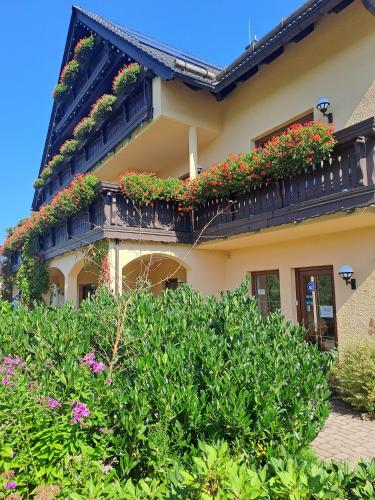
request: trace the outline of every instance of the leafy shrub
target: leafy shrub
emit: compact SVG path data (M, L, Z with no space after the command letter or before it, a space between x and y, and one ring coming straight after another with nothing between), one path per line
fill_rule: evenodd
M38 188L42 187L45 183L45 179L41 177L38 177L33 183L34 188Z
M90 135L95 126L95 122L92 117L88 116L88 117L83 118L76 126L73 131L73 134L74 138L81 142L85 141Z
M51 166L47 164L48 165L44 167L40 175L40 177L43 181L44 182L47 178L51 176L53 172L53 170Z
M335 143L332 133L332 128L317 122L313 122L303 125L295 125L286 130L283 134L272 139L261 149L238 155L230 155L224 163L217 163L194 179L184 182L179 179L170 179L158 178L153 173L132 171L125 174L122 178L122 191L138 203L149 204L161 197L167 199L179 201L182 209L189 210L209 199L224 197L238 193L243 193L264 183L276 182L280 179L300 173L306 168L311 168L313 162L317 163L329 158Z
M91 34L90 36L80 39L76 45L74 51L74 59L79 62L78 63L82 64L86 62L88 58L94 47L95 41L95 37Z
M293 426L297 441L306 438L303 421L321 422L324 404L326 359L315 348L304 343L300 330L286 325L278 314L264 321L243 287L218 301L213 298L205 299L186 288L154 298L145 293L132 297L122 297L120 304L104 290L76 311L67 306L57 310L39 306L31 312L23 308L13 311L8 303L0 303L0 349L7 357L2 360L3 371L11 369L7 384L0 386L0 408L2 453L0 459L0 485L12 485L25 497L36 491L40 494L50 491L65 498L229 498L374 498L375 459L369 464L362 463L352 472L348 464L321 466L294 455L295 447L281 448L278 443L291 444L295 438L287 435ZM95 372L90 348L94 347L106 357L111 348L117 316L117 305L130 306L124 327L124 342L120 354L124 358L113 372L111 385L106 371ZM91 412L77 424L72 421L77 401L83 402ZM241 419L249 420L243 437ZM255 445L259 441L268 443L266 449ZM309 400L311 404L308 414L303 413ZM275 430L270 420L276 414ZM225 436L227 441L214 439L218 436ZM200 437L206 438L211 444L202 442ZM24 360L13 357L17 352Z
M20 267L17 273L15 282L16 286L21 292L21 296L22 302L29 307L33 301L42 301L42 296L48 289L49 280L48 271L40 252L40 248L38 239L34 237L25 242L21 252L22 258Z
M53 170L59 166L63 163L65 158L64 157L62 154L57 154L48 162L47 167L51 168Z
M280 179L296 175L306 168L310 168L314 162L320 162L329 158L335 143L332 127L323 124L319 122L310 122L304 125L294 125L278 136L274 137L260 149L236 156L232 155L223 163L218 163L202 173L195 179L190 182L185 204L192 206L204 202L208 199L224 196L233 193L243 193L264 183L274 182Z
M103 121L112 111L113 105L117 99L115 96L108 94L104 94L92 105L92 109L90 115L90 116L95 122L97 124Z
M142 68L138 63L131 63L131 64L123 66L119 71L115 78L114 78L112 86L113 92L116 96L118 96L130 89L133 84L137 81L137 79L141 72Z
M0 250L1 253L9 255L13 250L21 248L25 243L35 236L39 236L45 233L46 229L60 220L65 217L73 214L90 204L95 198L97 194L96 189L98 182L97 177L91 174L84 175L77 175L72 181L69 187L62 190L52 199L51 203L45 205L18 224L15 230L8 236Z
M375 415L375 342L371 342L358 344L352 347L346 352L338 357L332 371L332 384L345 401L349 402L353 407Z
M171 200L177 200L181 199L186 189L186 183L177 178L161 178L150 172L128 171L121 177L121 188L123 193L131 198L136 203L143 205L149 205L158 199Z
M53 91L53 96L56 101L61 101L66 97L70 90L70 86L69 86L62 82L61 82L57 84L56 85Z
M69 139L71 140L67 140L61 145L60 150L60 154L64 156L64 158L72 155L75 153L79 146L79 141L75 139Z
M0 303L0 351L9 358L21 358L26 364L18 362L6 385L0 385L0 440L9 452L0 468L16 470L15 480L25 491L40 484L58 484L63 492L81 490L90 475L101 487L117 478L124 482L132 478L136 483L143 478L166 482L174 462L185 464L188 470L202 440L211 443L225 439L234 458L241 454L249 467L261 467L275 457L284 457L286 448L290 457L296 457L315 436L327 415L327 357L304 341L302 328L288 324L278 313L263 320L245 284L237 290L226 294L219 300L213 297L204 297L185 286L156 297L145 291L115 299L104 288L91 300L83 302L77 311L66 305L59 309L36 306L32 311L21 307L13 311L8 304ZM113 346L118 330L122 339L113 359ZM86 406L79 407L80 423L75 423L77 401ZM126 311L124 323L120 321L119 312ZM102 481L102 470L109 472Z
M67 87L71 87L78 75L80 67L79 63L76 60L72 59L65 65L61 73L59 83L65 84Z
M1 282L0 291L0 300L10 301L12 299L13 285L14 281L14 277L12 273L12 267L9 259L4 259L0 264L0 284Z

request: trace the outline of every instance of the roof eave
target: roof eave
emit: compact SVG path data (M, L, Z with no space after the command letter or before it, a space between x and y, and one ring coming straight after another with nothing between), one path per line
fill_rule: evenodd
M269 63L268 58L274 59L283 52L284 47L287 43L300 41L305 36L298 37L306 29L308 35L314 28L314 24L324 15L334 11L337 13L341 10L340 5L344 8L355 0L310 0L303 5L275 28L259 40L251 51L247 50L232 63L217 75L217 83L215 86L215 93L220 94L225 91L226 87L233 84L238 81L245 80L249 77L245 75L251 75L257 72L257 66ZM271 57L275 54L274 58Z

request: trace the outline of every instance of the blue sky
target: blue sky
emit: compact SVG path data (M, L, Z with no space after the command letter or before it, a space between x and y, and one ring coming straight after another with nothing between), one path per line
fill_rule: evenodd
M2 59L0 66L0 92L2 96L0 130L0 146L2 153L0 164L0 241L5 237L5 228L16 224L19 219L29 214L33 192L32 183L38 172L52 105L51 92L57 79L71 12L71 2L67 0L17 0L17 8L13 2L2 2L0 40ZM241 53L248 42L248 20L251 19L251 31L258 39L299 6L303 0L187 0L82 0L81 6L118 23L141 32L214 63L225 66Z

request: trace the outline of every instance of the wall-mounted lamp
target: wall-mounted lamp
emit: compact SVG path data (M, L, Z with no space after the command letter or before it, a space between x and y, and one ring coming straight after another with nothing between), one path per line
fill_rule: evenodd
M203 167L198 165L197 168L197 174L201 174L203 170Z
M328 98L324 97L323 98L319 98L316 103L316 107L323 115L323 116L327 117L329 123L333 123L333 116L332 112L328 113L327 112L330 107L331 104Z
M356 279L352 279L353 271L353 270L351 266L347 265L342 265L339 269L339 270L338 274L343 278L346 284L347 285L351 284L351 289L355 290L356 288Z

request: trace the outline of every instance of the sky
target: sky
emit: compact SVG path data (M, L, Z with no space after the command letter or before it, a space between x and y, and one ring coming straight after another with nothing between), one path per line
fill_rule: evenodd
M0 160L0 243L5 236L5 229L16 224L20 219L29 215L33 194L32 184L38 173L52 106L51 92L57 80L71 14L71 0L19 0L15 3L1 0L1 13L0 48L1 53L0 72L0 93L3 97L0 108L0 149L2 153ZM133 2L122 0L80 0L80 6L124 26L131 28L213 63L224 66L230 63L243 51L249 40L249 18L252 36L259 39L301 4L302 0L139 0Z

